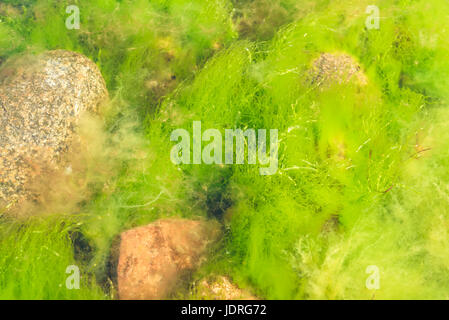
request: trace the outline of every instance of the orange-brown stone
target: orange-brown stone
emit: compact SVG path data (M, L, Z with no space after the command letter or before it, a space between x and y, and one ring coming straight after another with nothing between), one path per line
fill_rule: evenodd
M137 228L124 232L121 237L118 266L118 293L120 299L164 299L170 295L182 279L201 264L206 258L206 254L210 245L216 240L220 233L218 224L212 222L177 219L163 219L149 225Z

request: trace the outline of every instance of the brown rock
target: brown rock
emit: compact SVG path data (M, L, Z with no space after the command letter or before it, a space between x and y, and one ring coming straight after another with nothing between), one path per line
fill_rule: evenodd
M77 123L82 113L86 111L95 112L99 103L105 100L108 96L105 83L99 70L95 64L83 55L69 51L57 50L48 52L36 57L24 57L14 63L5 63L0 72L0 207L8 207L25 199L33 199L36 195L28 189L28 185L37 179L45 177L47 170L57 168L62 155L69 149Z
M118 297L123 300L132 299L160 299L167 298L182 279L196 268L205 260L208 246L216 240L219 235L219 229L218 224L212 222L177 219L167 219L157 221L149 225L133 229L123 233L121 239L118 267Z

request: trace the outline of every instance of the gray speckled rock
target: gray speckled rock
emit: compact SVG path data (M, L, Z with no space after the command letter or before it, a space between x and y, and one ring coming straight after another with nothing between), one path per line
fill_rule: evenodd
M18 65L3 66L0 76L0 208L8 207L25 199L33 199L34 196L27 187L34 180L45 176L46 168L58 167L61 157L69 148L78 119L85 110L95 112L99 104L106 99L108 95L104 80L99 70L95 64L83 55L77 53L61 50L47 52L37 57L30 57L25 64L23 59Z
M318 58L313 61L313 65L310 71L310 79L311 83L323 88L329 87L333 84L342 84L351 82L362 87L367 84L367 78L361 69L360 65L355 60L353 57L345 53L323 53Z

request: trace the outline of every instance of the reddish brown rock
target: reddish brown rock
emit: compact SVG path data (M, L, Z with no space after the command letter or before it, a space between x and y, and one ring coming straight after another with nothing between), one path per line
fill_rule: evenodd
M160 299L167 298L173 291L181 280L202 263L206 258L209 246L216 240L220 233L218 224L212 222L175 219L167 219L157 221L149 225L137 228L124 232L121 237L118 266L117 270L118 276L118 297L123 300L134 299Z

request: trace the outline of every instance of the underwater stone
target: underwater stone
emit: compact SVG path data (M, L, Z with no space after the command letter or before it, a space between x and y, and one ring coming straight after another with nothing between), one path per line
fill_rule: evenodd
M338 84L353 83L360 86L366 85L368 81L360 66L353 57L345 53L323 53L316 59L313 62L312 68L309 72L309 79L312 84L322 88L329 87L333 84Z
M38 56L31 56L23 57L14 63L6 63L0 72L0 209L10 207L26 200L33 200L38 196L37 191L31 191L29 187L35 180L45 178L49 171L62 167L61 158L69 149L79 118L84 111L97 112L98 105L108 97L107 91L104 80L97 66L85 56L73 52L60 50L46 52Z
M194 292L192 292L193 296L197 299L214 300L259 300L258 298L246 290L240 288L231 281L228 277L223 276L219 276L214 279L203 279L197 282L194 287Z
M119 298L123 300L133 299L146 300L167 298L184 278L204 261L209 247L220 235L219 223L195 220L173 219L163 219L149 225L132 229L123 233L121 239L117 272Z

